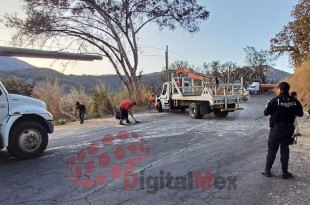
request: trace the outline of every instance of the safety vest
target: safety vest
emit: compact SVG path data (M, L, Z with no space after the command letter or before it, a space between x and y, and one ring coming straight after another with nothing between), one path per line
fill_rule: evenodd
M150 96L149 98L149 102L150 101L154 102L155 101L155 97L154 96Z

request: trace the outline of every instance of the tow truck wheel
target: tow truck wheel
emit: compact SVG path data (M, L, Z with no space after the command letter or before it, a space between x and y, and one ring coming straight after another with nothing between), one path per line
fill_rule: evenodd
M221 118L225 118L228 114L228 112L226 111L222 111L218 109L214 109L213 112L215 116Z
M9 145L7 148L11 155L18 159L27 159L37 157L41 155L43 153L47 146L48 142L48 135L45 128L39 123L34 121L30 122L29 121L25 121L20 123L20 124L13 127L11 132L10 134Z
M161 101L158 101L157 106L158 113L159 111L160 113L164 111L163 110L162 106Z
M191 103L189 109L189 114L191 118L196 119L202 119L203 117L203 116L200 111L200 104L196 103Z

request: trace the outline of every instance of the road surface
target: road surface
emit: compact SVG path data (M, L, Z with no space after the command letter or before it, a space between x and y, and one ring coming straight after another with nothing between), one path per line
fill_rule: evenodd
M190 119L187 112L158 113L154 110L137 114L136 117L141 123L123 126L117 125L113 118L90 120L81 125L77 122L57 127L55 131L51 136L47 150L42 157L24 161L19 161L10 157L6 150L0 151L0 204L6 205L27 204L109 204L142 204L174 204L182 205L194 204L309 204L310 180L309 149L302 145L295 145L291 147L290 163L289 167L295 177L287 180L281 179L281 167L278 153L274 168L272 169L273 177L267 178L261 175L261 171L264 167L267 148L268 126L268 118L264 117L256 120L261 115L266 103L266 99L271 99L272 95L260 95L251 97L251 103L243 104L244 110L231 113L224 119L215 118L212 114L206 116L201 120Z

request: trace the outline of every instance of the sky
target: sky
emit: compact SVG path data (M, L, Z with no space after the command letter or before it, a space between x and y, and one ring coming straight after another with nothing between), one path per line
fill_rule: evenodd
M144 28L139 36L139 44L142 50L140 57L138 70L142 70L144 74L155 72L160 72L165 66L165 51L167 45L169 50L169 55L168 62L172 63L177 60L183 60L188 61L190 65L198 66L202 66L204 62L210 62L218 59L222 63L229 61L235 62L239 66L246 66L245 59L246 54L243 49L247 46L253 46L257 50L268 50L270 45L270 40L293 18L289 15L299 0L261 0L257 1L251 0L200 0L199 3L205 6L210 13L208 20L200 24L200 31L194 34L190 34L183 30L179 29L172 31L165 30L161 32L154 24ZM71 62L68 66L63 66L67 62L44 59L18 58L38 67L48 67L64 73L64 74L89 75L116 74L115 72L107 59L100 61L83 62L79 61ZM0 17L6 13L22 15L21 4L22 0L1 0ZM14 31L6 28L0 23L0 46L9 46L11 37ZM288 72L293 74L293 68L289 65L288 56L284 56L275 61L274 68Z

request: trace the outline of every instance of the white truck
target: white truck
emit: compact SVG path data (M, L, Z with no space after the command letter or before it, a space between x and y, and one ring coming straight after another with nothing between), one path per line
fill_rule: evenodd
M34 98L18 95L8 93L0 81L0 150L6 147L9 152L15 157L19 159L27 159L40 156L44 151L48 144L48 134L53 133L54 129L53 117L51 113L47 111L45 102ZM49 58L53 59L76 60L85 61L102 60L103 58L101 55L73 53L53 51L47 51L34 49L16 48L0 46L0 56L30 57L33 58Z
M236 110L241 110L244 108L240 108L240 103L245 102L249 100L249 95L243 86L242 78L240 83L229 83L231 84L222 83L218 84L217 81L213 82L203 74L199 74L188 68L179 68L177 71L177 77L172 77L172 80L163 84L161 93L156 98L156 106L158 111L162 112L165 110L175 110L180 109L183 113L188 107L190 117L196 119L202 119L205 114L209 114L213 112L216 117L226 117L229 112L233 112Z
M252 84L248 87L247 92L248 90L249 94L258 94L260 91L260 83L258 82L252 82Z
M13 94L9 94L1 82L0 83L0 150L6 147L9 153L18 159L27 159L40 156L44 151L48 144L48 134L53 133L54 129L53 117L51 113L47 111L45 102L34 98Z

